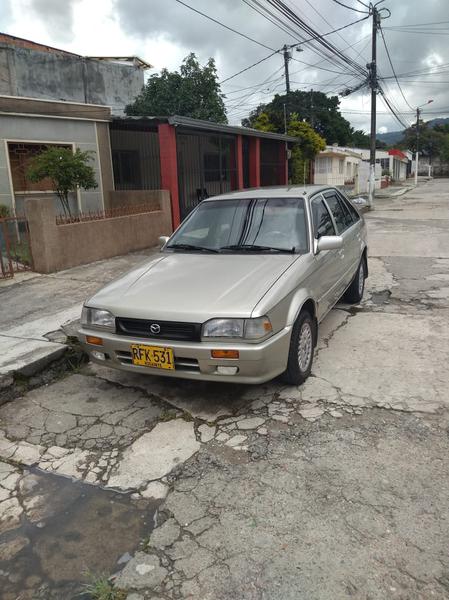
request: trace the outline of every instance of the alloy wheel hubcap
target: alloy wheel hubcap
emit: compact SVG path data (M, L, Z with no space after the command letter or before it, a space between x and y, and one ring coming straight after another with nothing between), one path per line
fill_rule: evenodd
M309 367L312 356L313 346L313 339L312 330L309 322L304 322L301 327L299 338L298 351L298 361L300 370L304 373Z

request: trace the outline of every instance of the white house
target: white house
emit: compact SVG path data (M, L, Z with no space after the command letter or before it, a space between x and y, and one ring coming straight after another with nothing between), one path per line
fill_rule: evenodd
M407 166L409 162L409 159L406 153L398 149L384 150L376 149L376 163L380 164L381 170L384 175L388 174L392 177L393 181L404 181L407 177ZM363 161L369 161L370 151L367 149L354 149L362 154Z
M315 158L314 171L314 183L319 184L341 186L354 184L358 176L359 165L362 160L362 156L360 152L352 149L335 146L327 146L325 150L321 151Z

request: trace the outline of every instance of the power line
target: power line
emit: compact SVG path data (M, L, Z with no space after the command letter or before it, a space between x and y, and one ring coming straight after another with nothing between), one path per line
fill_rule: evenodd
M272 49L263 43L258 41L251 37L229 26L199 10L189 5L181 0L175 0L180 4L198 14L204 17L226 29L254 43L258 45L267 49Z
M449 21L441 21L439 22L433 22L414 24L409 24L393 26L390 26L390 28L398 28L419 27L423 27L431 25L449 24Z
M294 39L299 40L293 29L293 28L281 25L279 19L276 19L275 15L265 7L262 6L258 0L252 0L254 6L250 2L250 0L243 0L244 3L281 30L289 35Z
M348 6L340 1L341 0L333 0L335 3L347 9L357 12L365 14L370 14L365 11L362 11L353 7L349 6Z
M384 45L386 52L390 65L392 71L398 87L403 98L408 107L413 110L413 108L408 101L405 96L401 86L394 68L393 64L387 44L385 38L382 27L380 26L379 25L379 30L380 30Z
M384 29L387 30L399 33L410 33L420 35L440 35L445 36L449 35L449 30L440 30L426 29L422 30L404 29L397 29L392 27L388 27Z
M279 52L279 50L275 50L275 51L245 68L232 75L225 79L220 82L220 86L221 85L234 78L243 73L260 64L273 56Z
M339 50L335 45L325 39L315 30L311 27L292 10L281 0L265 0L288 20L301 30L303 36L305 32L311 39L311 44L315 51L334 64L338 64L357 74L366 78L367 72L362 66Z
M379 86L379 91L382 99L392 114L404 129L407 129L409 126L406 122L402 120L394 106L392 104L391 100L389 100L381 86Z
M337 60L341 61L341 57L335 58L335 52L330 52L327 47L327 55L323 51L323 47L318 47L313 43L322 38L342 30L360 21L360 20L347 24L339 28L334 29L324 34L320 34L311 28L307 30L300 28L308 34L308 38L304 39L304 33L299 34L294 27L298 28L298 23L293 21L286 11L291 10L284 5L283 10L278 6L274 6L272 2L266 0L274 9L281 13L282 17L288 21L283 20L267 7L262 5L260 0L242 0L248 5L270 22L299 41L298 44L311 43L311 49L320 54L324 59L338 65ZM319 63L313 65L295 58L292 59L297 62L306 66L335 73L335 69L327 69L324 67L318 67ZM348 60L344 60L344 67L347 68ZM297 44L291 44L292 47ZM340 68L343 65L339 64ZM293 14L293 11L289 11Z

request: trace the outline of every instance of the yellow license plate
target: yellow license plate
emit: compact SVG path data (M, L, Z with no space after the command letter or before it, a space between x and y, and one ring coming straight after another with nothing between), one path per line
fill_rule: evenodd
M133 344L131 347L132 360L134 365L173 370L175 369L173 352L172 348L143 345L137 344Z

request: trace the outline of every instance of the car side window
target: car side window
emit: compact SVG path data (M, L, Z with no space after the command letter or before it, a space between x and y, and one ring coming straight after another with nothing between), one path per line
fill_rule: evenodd
M345 207L333 191L325 195L326 202L334 218L336 224L338 235L342 233L347 229L353 224L352 218L347 209L343 208Z
M348 199L339 194L339 197L350 214L354 223L360 220L360 216L358 212Z
M313 229L315 239L328 235L336 235L335 229L329 212L322 198L317 198L312 201L312 207Z

